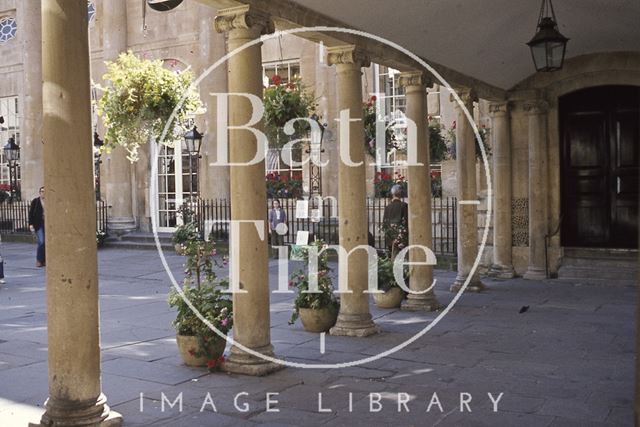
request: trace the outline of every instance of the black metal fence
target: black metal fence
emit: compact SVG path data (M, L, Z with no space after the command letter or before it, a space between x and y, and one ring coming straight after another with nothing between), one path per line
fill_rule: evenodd
M316 197L308 200L308 207L304 211L308 213L307 218L297 218L296 213L299 201L294 199L280 199L281 205L287 216L288 231L283 237L285 244L295 244L297 231L306 231L330 244L338 244L338 204L336 199L331 197L323 198ZM433 250L436 255L456 255L457 245L456 213L457 201L454 197L432 199ZM205 200L199 199L195 206L196 216L199 229L209 233L214 240L227 240L229 233L229 226L228 222L231 218L231 207L228 199L211 199ZM390 200L382 198L368 198L366 204L367 208L368 228L374 239L376 249L383 250L385 247L384 234L381 229L385 209ZM267 210L271 205L271 200L269 200Z
M30 233L28 220L28 216L30 201L14 201L0 203L0 233L11 234ZM107 233L107 203L103 200L98 200L96 207L96 228L98 232Z

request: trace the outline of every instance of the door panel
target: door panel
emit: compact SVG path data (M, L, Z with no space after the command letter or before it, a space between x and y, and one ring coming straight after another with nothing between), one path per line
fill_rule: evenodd
M638 208L640 133L640 88L625 86L607 86L582 90L560 98L560 109L562 152L562 233L561 238L563 246L609 247L636 248L638 243Z

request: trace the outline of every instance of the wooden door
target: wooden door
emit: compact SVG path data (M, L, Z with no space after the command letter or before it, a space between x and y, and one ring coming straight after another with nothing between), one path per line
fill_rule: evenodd
M560 98L560 109L562 152L562 246L638 248L638 202L640 127L640 88L628 86L603 86L582 90Z

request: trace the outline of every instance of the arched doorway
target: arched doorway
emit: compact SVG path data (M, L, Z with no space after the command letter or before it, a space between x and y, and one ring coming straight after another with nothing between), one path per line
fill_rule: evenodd
M561 155L561 181L562 245L572 247L638 248L638 213L640 130L640 86L601 86L581 90L562 96L559 100Z

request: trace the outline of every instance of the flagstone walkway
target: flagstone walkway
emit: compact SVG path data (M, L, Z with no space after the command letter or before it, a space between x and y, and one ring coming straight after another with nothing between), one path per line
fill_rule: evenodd
M339 369L288 368L264 378L214 374L181 365L171 325L174 315L165 302L170 283L156 251L103 249L99 253L103 389L112 408L124 415L125 426L343 425L356 426L621 426L632 425L636 289L617 285L595 286L554 280L535 282L518 279L506 281L485 280L490 289L482 294L464 294L449 313L426 334L395 353L365 364ZM7 284L0 286L0 427L25 426L28 421L38 421L47 395L47 345L44 270L35 268L35 246L22 243L2 244ZM324 355L320 350L320 335L304 332L300 325L288 326L292 295L271 294L271 336L277 355L289 361L313 364L343 363L368 358L400 345L426 327L438 314L371 309L383 333L367 338L326 337ZM454 278L453 272L438 271L437 297L447 305L455 296L446 290ZM179 278L182 258L168 253L168 263ZM272 289L276 288L277 264L272 260L270 274Z

